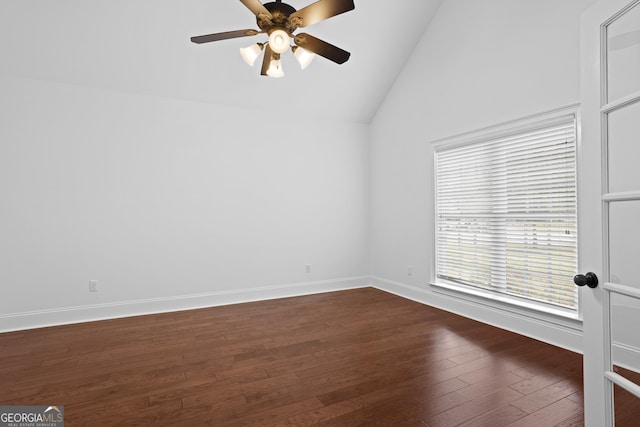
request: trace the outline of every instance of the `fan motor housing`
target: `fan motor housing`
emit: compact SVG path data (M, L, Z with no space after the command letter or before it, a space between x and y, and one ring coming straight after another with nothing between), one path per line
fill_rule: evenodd
M288 19L290 15L297 11L295 8L288 4L279 1L275 2L264 3L264 7L272 14L272 18L270 19L259 16L257 18L257 23L261 30L268 31L270 28L275 27L287 28L291 31Z

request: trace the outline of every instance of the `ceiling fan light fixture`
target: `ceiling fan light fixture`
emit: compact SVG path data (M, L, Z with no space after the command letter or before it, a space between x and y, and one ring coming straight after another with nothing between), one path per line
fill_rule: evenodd
M275 78L280 78L284 76L284 72L282 66L279 54L274 54L271 59L269 68L266 72L267 76Z
M263 49L264 45L261 43L257 43L245 48L240 48L240 53L245 62L250 66L253 66L256 60L260 55Z
M274 52L280 54L286 52L290 47L290 38L289 34L285 31L281 29L276 29L270 33L269 38L269 45Z
M298 46L294 46L293 51L294 55L296 59L300 65L302 70L306 69L316 55L314 53L302 48Z
M318 55L337 64L344 64L349 58L351 53L306 33L293 34L300 28L304 28L355 9L354 0L316 0L301 9L297 9L281 0L239 0L243 5L253 13L258 29L249 28L202 35L191 37L191 42L201 44L264 34L269 40L240 49L241 57L252 67L258 58L262 56L260 71L260 76L282 77L284 74L280 60L280 55L291 49L303 70L308 66L314 56Z

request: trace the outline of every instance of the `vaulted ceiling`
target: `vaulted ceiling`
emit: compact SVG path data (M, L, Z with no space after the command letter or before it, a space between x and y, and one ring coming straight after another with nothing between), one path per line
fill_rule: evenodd
M30 0L0 2L0 73L16 76L157 96L177 98L257 110L279 108L289 114L367 123L372 118L437 9L442 0L398 0L391 2L375 0L355 0L355 10L305 28L306 32L351 52L351 59L341 66L318 56L303 72L291 54L283 55L284 78L276 79L260 76L259 62L251 69L241 58L238 49L262 40L260 36L197 45L190 42L191 36L256 27L255 18L239 0ZM309 4L314 0L287 0L297 10Z

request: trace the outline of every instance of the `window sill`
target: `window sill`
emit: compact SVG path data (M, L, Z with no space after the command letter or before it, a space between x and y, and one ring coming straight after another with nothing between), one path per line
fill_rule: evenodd
M470 287L457 284L451 284L443 281L429 282L433 292L487 307L493 309L511 313L526 317L536 321L544 321L556 325L576 330L582 330L582 320L578 313L563 309L545 306L543 308L539 305L525 301L507 297L480 289Z

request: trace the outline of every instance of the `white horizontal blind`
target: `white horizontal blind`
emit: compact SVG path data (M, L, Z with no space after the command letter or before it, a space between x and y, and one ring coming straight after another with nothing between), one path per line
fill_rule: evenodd
M549 304L577 311L577 291L572 279L577 267L576 122L573 114L527 128L513 133L453 147L444 146L436 151L436 273L439 280L452 284L475 287L543 305Z

